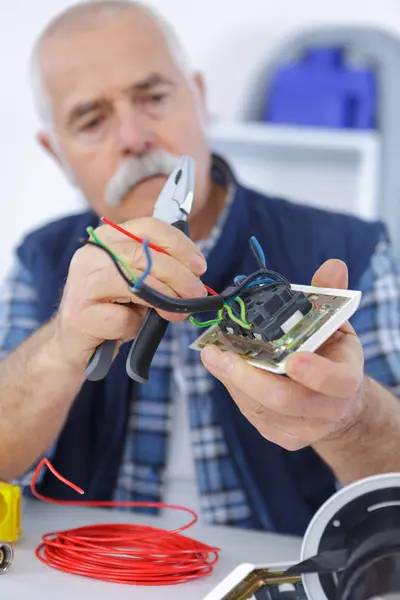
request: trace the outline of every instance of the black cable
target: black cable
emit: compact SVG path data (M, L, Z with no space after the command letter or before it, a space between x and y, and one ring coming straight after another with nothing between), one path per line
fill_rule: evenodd
M169 297L148 286L143 282L137 290L134 285L130 287L130 291L154 307L168 312L188 314L205 312L219 310L224 307L224 298L220 295L186 299Z
M125 274L120 265L111 252L106 248L96 243L89 240L85 241L86 244L91 245L104 251L111 259L118 271L121 276L127 284L129 286L133 285L132 284L132 280Z
M228 301L241 294L245 289L247 285L253 281L261 276L268 277L272 276L276 278L276 281L266 284L265 283L266 288L272 287L280 283L282 283L289 287L291 286L290 282L282 275L268 269L260 269L260 270L252 274L247 277L239 284L235 286L230 287L220 294L224 301Z
M237 286L228 289L216 296L211 296L189 299L173 298L165 295L148 286L143 282L138 290L133 283L130 288L132 292L145 301L155 307L168 312L189 314L220 310L226 302L233 299L241 293L247 285L255 279L261 276L274 276L278 280L264 285L266 289L281 284L290 285L288 280L276 272L266 269L262 269L252 274Z
M261 269L245 278L239 285L230 287L218 295L187 299L168 297L142 282L137 290L135 286L135 282L125 275L121 267L111 252L107 248L88 240L86 243L101 249L108 254L120 274L128 285L131 292L146 302L153 307L167 312L187 314L217 311L223 308L224 304L244 292L247 285L256 279L262 277L275 277L276 281L265 284L261 284L267 289L276 285L282 283L290 287L290 282L283 276L269 269Z
M107 253L128 286L131 292L152 306L161 310L174 313L178 313L189 314L197 312L207 312L221 309L224 304L224 300L220 295L203 297L188 299L175 298L166 296L142 282L137 290L134 283L123 271L117 260L108 249L94 242L88 240L86 243L102 250Z

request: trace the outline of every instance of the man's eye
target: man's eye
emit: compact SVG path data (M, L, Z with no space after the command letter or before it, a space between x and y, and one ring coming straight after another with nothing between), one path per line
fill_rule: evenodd
M167 96L166 92L162 94L154 94L150 96L150 101L156 103L162 102Z
M101 124L103 120L101 117L96 117L98 118L94 118L84 124L83 125L81 129L84 131L89 131L95 129Z

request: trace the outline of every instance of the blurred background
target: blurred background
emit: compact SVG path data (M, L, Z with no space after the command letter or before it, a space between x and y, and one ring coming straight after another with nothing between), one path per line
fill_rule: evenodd
M208 86L209 108L211 113L210 138L213 147L229 158L243 181L265 192L283 196L297 201L355 214L367 219L381 218L387 222L397 250L400 256L400 234L398 230L400 205L400 0L338 0L328 3L321 0L189 0L153 0L152 4L172 23L183 42L194 65L204 72ZM35 140L37 125L29 87L28 60L32 46L42 27L57 13L74 2L63 0L1 0L0 70L3 82L0 98L1 136L0 140L2 220L0 242L0 276L8 268L14 247L24 232L47 220L82 209L82 203L56 166L41 150Z

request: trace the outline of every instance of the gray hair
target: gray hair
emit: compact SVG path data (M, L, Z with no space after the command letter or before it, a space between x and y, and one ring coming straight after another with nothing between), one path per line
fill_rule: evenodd
M52 129L52 114L50 98L43 79L41 60L41 52L47 39L67 34L72 31L86 26L96 21L111 19L124 12L135 10L141 10L148 14L160 27L165 36L173 56L176 60L177 64L185 75L191 72L188 58L174 30L156 10L139 1L133 0L90 0L76 4L67 9L57 16L49 23L35 43L31 58L31 77L34 103L40 120L50 133Z

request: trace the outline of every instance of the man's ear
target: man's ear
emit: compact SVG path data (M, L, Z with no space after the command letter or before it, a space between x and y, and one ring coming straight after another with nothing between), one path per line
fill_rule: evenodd
M205 79L201 72L197 72L193 74L193 79L201 110L204 117L207 121L209 116L207 106L207 92L206 88Z
M44 132L41 132L37 133L36 138L40 146L48 153L60 164L61 164L60 158L56 152L48 134Z
M50 134L43 132L39 132L36 137L39 144L56 162L64 173L68 180L71 185L76 185L74 175L68 164L62 158L59 152L51 138Z

